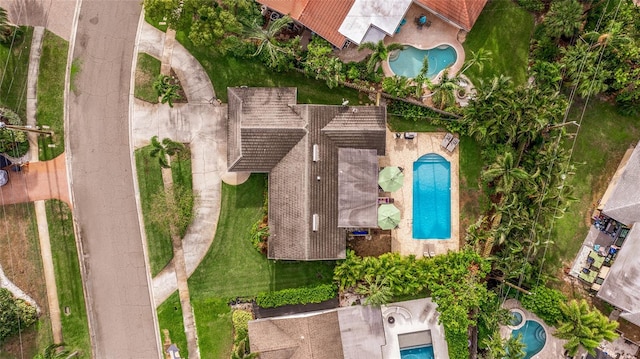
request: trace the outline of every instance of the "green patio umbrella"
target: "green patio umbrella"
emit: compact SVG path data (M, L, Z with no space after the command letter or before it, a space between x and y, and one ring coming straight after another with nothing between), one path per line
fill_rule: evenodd
M403 184L404 175L400 168L396 166L390 166L382 169L379 173L378 183L381 188L386 192L393 192L401 188Z
M381 229L386 230L393 229L397 227L400 221L400 210L392 204L381 204L378 209L378 224Z

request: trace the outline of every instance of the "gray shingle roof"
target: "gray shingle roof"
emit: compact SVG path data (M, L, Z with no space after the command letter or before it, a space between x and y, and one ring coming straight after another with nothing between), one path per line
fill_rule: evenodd
M602 285L597 295L600 298L625 311L621 316L635 324L640 326L640 261L636 258L640 252L640 225L634 225L629 232L621 249L617 255L608 275Z
M229 88L228 155L229 171L269 172L269 222L270 232L268 256L276 259L307 260L339 259L345 257L346 243L345 229L338 228L338 148L375 149L378 155L385 155L386 111L385 107L365 106L295 105L295 89L261 88ZM317 160L313 161L314 145L317 149Z
M291 318L278 318L260 319L249 322L249 332L251 352L259 352L261 359L339 359L344 357L340 337L340 329L338 321L338 314L334 311L325 313Z
M613 184L615 187L611 195L607 201L602 211L606 215L626 225L630 225L636 222L640 222L640 146L636 146L620 177L617 181L617 184Z

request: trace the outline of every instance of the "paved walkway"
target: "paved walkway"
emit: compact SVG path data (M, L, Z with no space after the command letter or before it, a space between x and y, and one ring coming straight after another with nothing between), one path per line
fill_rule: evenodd
M134 101L131 127L132 145L136 148L149 144L151 137L156 136L190 144L192 159L193 189L198 198L193 220L182 242L185 266L188 277L192 274L206 254L213 240L220 211L221 191L221 177L226 171L226 106L212 105L210 100L216 96L204 68L177 42L173 46L171 66L178 76L189 100L188 104L175 104L173 109L166 105L154 105L138 100ZM178 289L174 261L153 279L154 304L159 305ZM138 50L160 58L163 52L164 34L150 25L144 23L139 34Z
M37 200L34 204L44 275L47 293L47 301L52 329L53 343L63 343L61 320L61 315L53 262L45 204L45 200ZM27 99L26 103L27 111L27 125L35 127L37 123L36 115L37 113L37 82L39 73L41 50L42 52L42 42L44 35L44 27L40 26L35 26L33 33L29 63L27 83ZM39 161L38 134L28 133L28 138L30 145L29 155L31 164Z
M66 40L69 41L71 35L73 19L76 4L76 0L0 0L0 6L7 10L10 19L13 23L23 25L44 27Z

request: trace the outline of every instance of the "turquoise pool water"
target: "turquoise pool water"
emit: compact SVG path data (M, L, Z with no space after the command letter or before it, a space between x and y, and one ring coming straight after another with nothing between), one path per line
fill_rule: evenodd
M527 320L524 325L524 326L519 329L512 331L511 335L514 337L521 333L522 335L522 340L526 347L525 346L526 355L524 359L529 359L542 350L546 342L546 333L542 325L535 321Z
M402 50L396 53L392 53L389 58L389 64L393 72L398 76L404 76L410 78L416 77L421 71L423 64L423 58L428 57L428 68L427 77L433 78L441 71L454 64L457 58L457 54L455 49L448 45L440 45L442 46L427 50L418 49L412 46L407 46Z
M513 311L509 312L513 315L513 319L511 320L510 325L515 327L521 324L523 320L523 316L519 312Z
M425 346L417 347L402 349L400 351L401 359L435 359L433 348L430 344L429 346Z
M451 182L450 167L450 163L441 156L434 153L430 153L422 156L413 164L413 238L418 239L449 239L451 236L451 197L450 188Z

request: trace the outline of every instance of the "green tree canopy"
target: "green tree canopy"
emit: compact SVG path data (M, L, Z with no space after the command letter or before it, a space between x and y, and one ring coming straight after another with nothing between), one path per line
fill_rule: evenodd
M581 346L591 354L595 356L595 350L602 340L613 341L619 336L615 331L618 326L617 322L611 321L598 310L590 308L585 299L579 301L573 300L568 303L560 302L560 307L563 317L554 335L559 338L569 340L564 346L571 356L575 355Z

